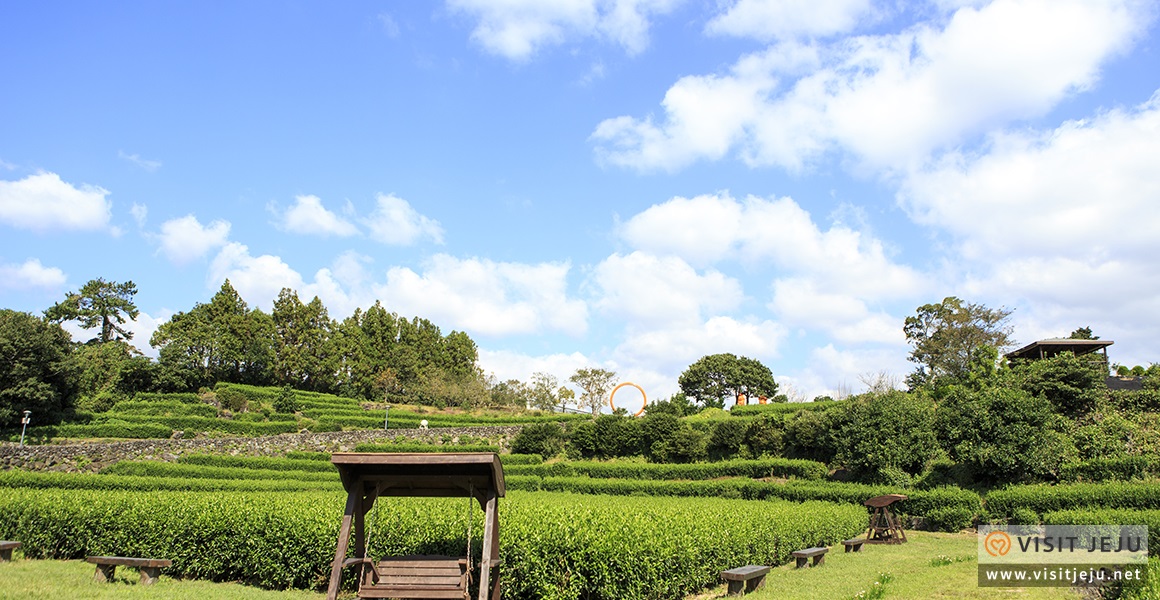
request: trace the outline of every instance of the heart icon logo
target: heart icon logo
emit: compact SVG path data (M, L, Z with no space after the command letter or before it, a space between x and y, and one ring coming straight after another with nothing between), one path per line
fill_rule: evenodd
M988 533L984 540L984 548L991 556L998 557L1005 556L1010 550L1012 546L1012 542L1010 537L1006 532L1000 531L993 531Z

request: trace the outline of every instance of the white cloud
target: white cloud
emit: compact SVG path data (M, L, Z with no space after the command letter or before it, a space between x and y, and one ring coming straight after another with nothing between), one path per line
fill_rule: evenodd
M143 228L146 222L148 213L148 209L146 205L137 203L134 203L130 210L131 215L139 228Z
M738 0L729 7L727 11L713 18L706 26L706 33L764 39L826 36L845 32L850 30L871 13L872 5L871 0Z
M543 333L553 331L576 335L583 334L587 328L587 305L582 301L567 296L567 275L571 267L565 263L543 263L534 265L496 262L480 258L461 259L441 254L431 258L422 274L405 267L394 267L388 271L386 284L376 288L376 296L402 314L419 314L435 322L471 333L494 336Z
M665 119L658 124L650 118L617 117L600 123L593 134L599 160L637 169L677 169L699 159L717 160L733 152L751 166L777 165L797 171L831 151L847 151L868 167L902 168L922 159L930 151L950 145L995 124L1042 115L1067 95L1087 89L1097 81L1102 63L1131 46L1152 20L1152 7L1134 0L1091 2L1084 0L996 0L985 7L962 7L944 24L922 23L896 34L854 37L815 48L817 61L811 64L809 50L787 43L741 59L726 75L686 76L671 87L664 99ZM812 70L778 93L779 79L796 77L805 66Z
M37 259L27 259L23 264L0 264L0 289L23 290L39 289L49 291L54 291L63 287L66 282L66 276L62 270L56 267L46 267Z
M332 235L342 237L352 236L358 233L357 228L346 220L323 207L319 197L311 195L300 195L295 198L295 204L282 214L280 225L284 230L294 233L324 236Z
M562 384L566 384L569 378L577 369L592 366L593 362L579 352L568 354L555 354L535 356L509 350L491 350L479 348L479 366L486 372L494 374L500 381L514 379L528 383L535 372L542 372L554 375Z
M162 165L160 161L144 159L137 154L128 154L119 150L118 153L118 157L123 160L130 162L147 171L154 172L158 170Z
M710 354L728 352L757 359L764 362L779 356L781 343L788 333L783 326L773 321L745 321L723 316L715 316L704 321L683 326L679 325L645 332L635 332L616 347L612 354L616 364L625 371L638 368L678 374L698 358Z
M215 290L228 278L232 285L249 304L260 307L267 311L271 310L275 299L283 288L289 288L297 291L303 296L303 280L300 274L295 271L279 257L271 255L252 256L247 246L236 242L227 243L212 261L207 277L206 286Z
M198 219L191 214L184 217L168 220L162 224L156 238L160 245L159 251L176 264L185 264L201 258L213 250L227 244L231 223L221 220L215 220L207 226L202 226Z
M112 203L105 197L110 193L102 188L88 185L74 186L61 180L56 173L40 172L17 181L0 181L0 221L16 227L38 231L61 230L108 230L116 234L115 228L109 227Z
M862 342L905 345L901 321L885 312L871 312L864 301L855 296L819 291L814 282L807 279L795 278L774 281L773 298L768 306L784 324L825 330L833 339L848 343L858 343Z
M869 234L838 223L823 231L813 221L811 215L790 198L768 200L751 196L740 202L724 192L690 199L677 197L637 214L622 225L620 235L633 246L658 255L672 254L695 264L712 264L728 259L771 266L783 271L806 274L824 290L855 294L866 297L896 297L912 295L926 286L921 273L891 260L883 243Z
M703 312L727 311L734 308L745 298L741 283L714 270L699 274L682 259L674 256L659 257L643 252L637 251L625 256L613 254L595 267L591 280L598 289L599 298L594 306L606 314L628 318L636 326L699 322Z
M1151 264L1160 247L1160 93L1141 106L1128 110L1113 110L1089 120L1067 122L1053 131L1001 133L994 135L985 154L971 156L958 152L949 153L929 169L910 174L899 194L899 201L917 222L948 231L961 241L960 251L969 258L982 260L996 255L1060 257L1085 260L1111 256Z
M443 231L439 222L417 212L407 201L392 194L379 194L377 198L376 209L365 221L370 230L373 239L386 244L404 246L416 243L423 238L428 238L436 244L443 244Z
M650 18L667 13L677 4L678 0L560 0L549 2L541 0L508 0L500 3L483 0L448 0L449 8L479 20L470 37L488 52L518 61L527 60L542 48L591 37L608 40L620 45L630 54L639 53L647 47Z

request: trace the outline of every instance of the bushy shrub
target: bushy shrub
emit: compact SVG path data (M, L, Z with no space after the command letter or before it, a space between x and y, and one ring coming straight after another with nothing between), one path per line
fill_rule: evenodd
M986 496L987 511L994 519L1006 519L1012 517L1016 509L1023 508L1033 510L1041 514L1056 511L1085 508L1092 509L1155 509L1160 507L1160 483L1142 482L1112 482L1108 483L1089 483L1052 485L1019 485L989 492Z
M846 467L859 479L873 481L881 469L892 467L911 475L920 473L924 465L935 456L938 446L934 431L935 403L923 394L891 391L883 393L870 393L844 401L846 409L846 420L839 431L833 433L837 449L836 462Z
M283 387L273 401L272 406L274 410L280 413L285 413L292 414L298 410L298 405L295 391L288 385Z
M987 387L978 390L956 386L945 395L938 407L935 424L942 447L950 458L967 469L971 480L994 484L1036 481L1054 478L1060 467L1075 451L1066 435L1059 431L1063 424L1046 399L1015 388Z
M746 440L746 435L749 428L747 423L735 419L718 422L712 428L709 440L708 449L710 456L717 460L736 457L740 454L742 447Z
M935 508L924 515L925 526L928 530L950 532L957 532L972 526L977 513L965 507L946 507L944 508Z
M750 455L757 457L765 455L772 456L779 456L783 454L784 446L783 421L774 415L763 415L750 421L744 431L744 436L743 440L749 451ZM739 423L730 427L737 428Z
M1093 360L1091 356L1076 357L1069 351L1046 359L1021 362L1012 369L1012 373L1019 386L1031 395L1045 397L1061 414L1077 417L1092 412L1106 396L1106 366L1101 360Z
M691 427L687 426L676 431L667 439L654 442L650 448L649 460L654 462L671 463L686 463L707 459L708 436L704 433Z
M554 457L563 450L564 440L564 430L558 423L542 423L524 426L512 441L512 452L522 454L538 454L544 457Z
M1119 458L1095 459L1064 465L1061 470L1060 480L1076 482L1081 481L1093 482L1138 480L1160 475L1160 457L1133 456Z

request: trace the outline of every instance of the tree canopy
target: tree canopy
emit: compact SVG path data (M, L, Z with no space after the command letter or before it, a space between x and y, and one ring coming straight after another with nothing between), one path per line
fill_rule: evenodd
M577 369L569 380L581 390L579 401L580 406L591 410L593 415L597 415L607 400L608 395L616 381L616 372L594 367Z
M920 365L906 380L912 389L938 382L955 382L964 379L970 371L972 358L983 348L1001 350L1011 345L1011 329L1007 322L1013 311L1003 308L993 309L980 304L966 302L952 295L939 303L920 306L914 315L905 319L904 330L906 338L913 348L907 359Z
M0 428L18 427L25 410L31 410L40 424L57 422L65 411L71 407L75 394L75 377L69 358L73 346L69 335L56 323L48 322L31 314L0 308Z
M123 327L127 318L134 321L140 312L133 302L133 297L137 292L136 286L132 281L117 283L99 278L87 282L79 292L69 292L64 300L54 305L45 311L45 316L49 321L57 323L76 319L84 329L100 328L98 336L91 341L108 342L115 339L132 340L133 333Z
M686 369L679 377L678 383L685 396L692 398L706 407L723 408L727 402L739 395L776 397L778 386L770 369L755 359L737 356L730 353L724 353L704 356Z

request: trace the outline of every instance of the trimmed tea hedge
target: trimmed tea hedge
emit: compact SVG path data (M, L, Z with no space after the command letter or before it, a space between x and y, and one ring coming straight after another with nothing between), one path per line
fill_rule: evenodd
M120 461L102 470L101 474L118 475L128 475L144 477L246 480L266 480L289 479L304 481L339 481L337 470L332 469L328 472L314 471L270 470L249 468L206 466L194 464L171 463L156 461Z
M342 490L340 481L308 481L293 479L240 479L172 478L144 476L54 472L9 470L0 472L0 488L43 488L144 491L284 491Z
M865 511L859 507L814 502L802 504L701 499L584 497L562 494L513 492L500 504L502 573L505 597L516 600L643 599L679 599L718 582L720 571L741 564L783 564L795 548L834 544L863 530ZM221 580L242 580L271 588L317 588L327 579L343 505L342 493L251 493L243 494L14 489L0 496L0 537L19 537L27 557L76 559L88 555L165 556L174 560L169 575ZM371 556L463 553L467 526L464 499L391 498L382 502L368 515ZM472 510L475 552L481 547L482 512Z
M870 497L899 492L894 487L828 482L792 481L784 484L742 479L711 481L685 481L602 479L583 477L538 477L504 474L507 489L555 491L585 494L631 496L639 495L660 496L741 498L750 500L779 499L797 502L822 501L862 506ZM928 490L907 490L908 499L899 504L897 512L903 515L923 517L930 529L955 532L970 526L981 512L981 498L972 491L951 487Z
M842 406L842 402L818 402L780 403L756 404L748 404L744 406L734 406L728 411L729 415L736 417L770 414L781 415L791 415L800 411L822 411L831 409L838 406Z
M1067 525L1071 524L1080 525L1144 525L1148 527L1149 547L1149 556L1160 556L1160 545L1154 542L1160 539L1160 510L1142 510L1110 509L1050 511L1042 517L1043 523L1047 525Z
M735 460L705 463L672 464L664 463L610 462L592 462L588 461L562 462L530 466L514 466L504 472L513 475L521 475L566 477L581 476L596 478L670 480L703 480L724 477L746 477L751 478L776 477L818 480L825 478L829 472L824 464L812 461L789 459L761 459L757 460Z
M1060 479L1066 481L1082 481L1095 482L1140 480L1160 475L1160 458L1149 456L1132 456L1128 457L1103 459L1092 459L1078 463L1065 465L1061 468Z
M498 446L490 445L463 445L445 444L441 445L429 444L383 444L361 443L355 446L355 452L383 453L445 453L468 452L491 452L498 453L500 450Z
M1089 483L1057 485L1022 485L989 492L985 499L988 516L994 520L1012 519L1017 509L1027 509L1040 514L1057 511L1086 508L1125 509L1150 510L1160 509L1160 483L1141 483L1114 482L1110 483Z
M316 460L300 460L285 458L215 455L195 454L180 457L177 462L183 464L236 468L281 471L295 471L337 473L335 467L328 462Z

